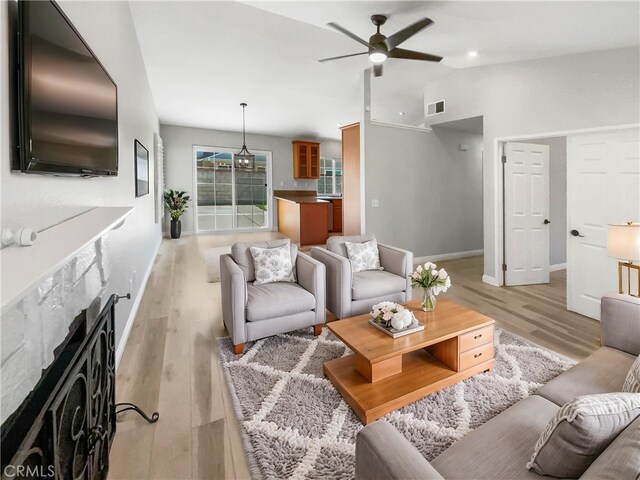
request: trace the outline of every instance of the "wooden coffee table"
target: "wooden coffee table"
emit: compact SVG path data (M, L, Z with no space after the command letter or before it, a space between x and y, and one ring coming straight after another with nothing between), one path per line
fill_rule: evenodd
M425 325L425 330L394 339L368 324L370 316L366 314L329 323L328 328L352 350L354 354L324 363L324 372L365 425L388 413L434 392L481 372L491 370L494 365L494 320L446 299L438 300L436 311L431 313L422 312L419 299L403 305L412 310L417 319Z

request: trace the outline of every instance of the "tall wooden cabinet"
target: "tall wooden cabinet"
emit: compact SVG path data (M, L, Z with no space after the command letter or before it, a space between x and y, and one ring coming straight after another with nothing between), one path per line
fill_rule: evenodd
M362 232L361 219L361 197L360 152L360 126L358 122L341 128L342 134L343 189L342 215L343 221L342 230L344 236L355 235L360 235Z
M293 141L293 176L297 179L320 179L320 144L316 142Z

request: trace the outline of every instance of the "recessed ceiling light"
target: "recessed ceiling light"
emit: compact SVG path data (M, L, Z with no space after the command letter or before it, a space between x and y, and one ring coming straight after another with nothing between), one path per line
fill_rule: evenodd
M402 116L406 115L406 112L401 111L397 113L399 114L398 115Z
M473 50L472 51L468 51L467 54L469 57L474 58L478 56L478 52Z

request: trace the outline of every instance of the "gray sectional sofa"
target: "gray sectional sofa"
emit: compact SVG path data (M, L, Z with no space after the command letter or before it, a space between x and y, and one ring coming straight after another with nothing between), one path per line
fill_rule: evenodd
M520 401L455 443L430 463L391 425L383 420L364 427L358 435L356 449L356 480L384 479L422 480L439 479L533 479L547 478L526 469L525 465L532 455L536 441L553 415L567 402L576 396L620 391L628 371L640 351L640 299L625 295L611 294L602 298L601 333L601 348L584 360L557 377L530 396ZM638 417L595 460L581 478L586 479L610 480L640 479L640 417Z

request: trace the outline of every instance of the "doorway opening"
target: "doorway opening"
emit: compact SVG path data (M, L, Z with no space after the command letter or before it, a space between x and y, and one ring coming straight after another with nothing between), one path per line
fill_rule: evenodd
M213 233L239 231L254 231L267 230L271 228L272 197L271 193L271 168L272 154L268 151L252 151L255 156L255 168L245 169L235 165L234 154L239 149L209 146L194 146L193 150L195 166L195 174L194 183L196 187L195 218L195 233Z

